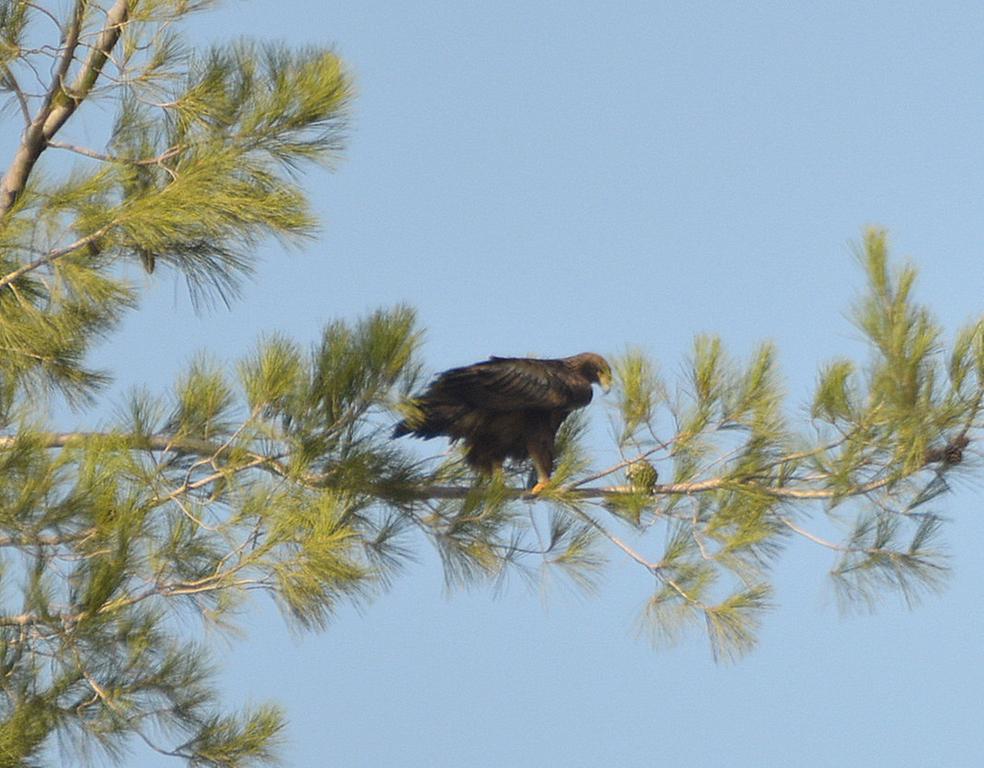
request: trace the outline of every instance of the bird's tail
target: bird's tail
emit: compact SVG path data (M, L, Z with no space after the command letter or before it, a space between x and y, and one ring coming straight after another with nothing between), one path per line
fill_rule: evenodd
M407 435L428 439L444 435L449 435L449 429L459 415L460 408L423 398L407 401L399 407L405 418L394 426L392 437L397 438Z
M392 438L398 438L409 434L424 436L423 432L428 432L427 427L430 415L427 401L423 399L409 399L401 403L398 408L404 418L393 429Z

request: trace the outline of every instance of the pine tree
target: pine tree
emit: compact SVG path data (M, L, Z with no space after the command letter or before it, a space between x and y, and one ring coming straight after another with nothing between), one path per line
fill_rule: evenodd
M121 404L112 427L88 432L59 432L47 404L60 397L94 417L108 373L88 368L85 355L134 307L138 289L124 278L126 262L180 272L199 302L232 300L260 239L305 237L314 225L297 174L308 162L331 163L340 149L351 85L340 60L331 51L242 44L208 51L189 50L179 34L180 22L210 3L178 0L74 2L61 17L33 2L0 2L0 80L24 129L0 189L0 767L45 764L56 744L113 758L144 746L200 766L262 765L273 761L284 718L276 707L226 712L212 681L207 647L193 645L196 625L228 628L252 592L267 593L299 627L322 628L341 601L367 599L391 582L414 551L429 542L441 557L449 585L557 569L588 589L609 555L626 556L641 567L641 588L655 585L640 621L654 640L676 639L690 624L703 624L716 656L734 659L754 646L756 628L771 601L770 567L793 536L833 551L832 576L847 604L868 604L895 590L910 602L943 584L947 564L933 503L967 465L984 396L984 324L963 328L948 349L930 312L912 299L915 270L890 266L884 232L868 230L858 251L868 287L852 314L871 351L863 365L837 359L821 369L806 425L793 424L771 345L765 344L747 361L733 360L717 337L697 337L684 380L671 389L647 357L630 352L617 359L620 462L592 471L580 419L567 420L554 481L535 499L526 494L522 465L490 480L472 477L457 454L421 459L414 446L388 438L402 401L421 384L420 335L412 309L401 306L328 326L312 350L273 334L231 369L202 356L165 392L156 381ZM102 148L79 147L58 137L78 112L99 101L115 110Z

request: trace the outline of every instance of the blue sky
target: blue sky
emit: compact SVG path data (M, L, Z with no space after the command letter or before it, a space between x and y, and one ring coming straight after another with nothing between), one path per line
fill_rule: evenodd
M201 347L232 361L266 331L281 330L302 341L315 339L324 323L402 301L416 306L426 331L425 358L431 372L498 354L565 355L589 349L610 354L641 346L674 381L696 332L716 332L739 355L768 338L777 344L794 415L806 401L819 364L835 355L865 355L845 313L862 286L851 248L869 223L888 228L894 253L920 265L919 295L952 331L984 310L984 5L968 2L321 3L228 2L188 27L197 40L221 41L240 36L336 47L358 83L349 146L335 173L311 172L305 182L325 225L321 237L290 254L270 244L255 280L232 310L194 315L181 285L165 272L146 279L145 305L96 356L118 371L118 391L138 382L160 390ZM978 766L984 754L981 645L984 636L981 483L967 482L945 504L954 575L947 590L910 612L890 598L875 615L841 617L826 577L830 554L802 544L790 547L774 572L779 608L766 617L758 650L735 666L717 666L699 632L672 650L653 650L633 629L651 583L616 554L597 596L581 596L558 583L543 595L520 584L446 595L436 556L426 551L389 592L361 610L344 609L327 633L292 635L271 605L259 600L244 616L245 639L215 639L229 701L282 702L291 717L287 764L299 766L861 766ZM599 463L608 451L603 400L592 406Z

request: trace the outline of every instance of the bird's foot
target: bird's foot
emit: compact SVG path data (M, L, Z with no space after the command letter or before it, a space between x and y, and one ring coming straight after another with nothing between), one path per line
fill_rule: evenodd
M535 484L529 491L530 495L539 495L547 486L549 481L540 481Z

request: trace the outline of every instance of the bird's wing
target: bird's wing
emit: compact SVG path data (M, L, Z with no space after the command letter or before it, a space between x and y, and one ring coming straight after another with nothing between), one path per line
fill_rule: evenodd
M559 361L522 358L504 358L492 357L487 361L462 368L452 369L440 375L431 387L428 395L438 400L463 402L473 407L499 411L568 408L577 408L591 399L590 383L571 380L571 375Z

